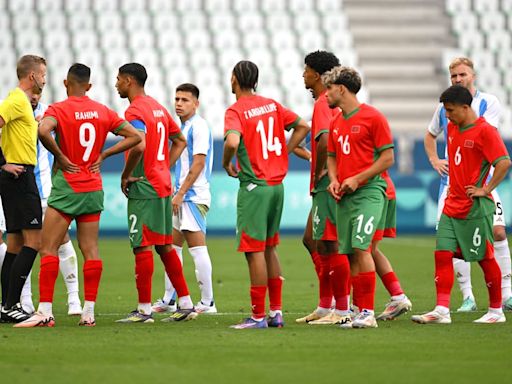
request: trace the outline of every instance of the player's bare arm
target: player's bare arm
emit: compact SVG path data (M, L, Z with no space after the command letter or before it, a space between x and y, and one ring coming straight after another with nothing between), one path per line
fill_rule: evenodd
M360 184L373 177L380 174L389 168L394 164L394 155L393 148L387 148L381 152L378 159L368 168L364 171L352 177L350 177L342 181L341 188L342 191L348 193L352 193L356 191Z
M327 156L327 164L328 174L330 181L330 183L327 190L336 200L340 199L342 195L341 186L337 178L337 169L336 158L333 156Z
M232 162L232 160L239 146L240 142L240 135L231 132L226 135L224 145L223 158L222 165L225 170L229 176L236 178L238 177L238 172Z
M180 206L182 205L184 197L188 190L190 189L201 173L205 166L206 160L206 154L195 154L193 158L189 171L183 183L180 188L176 193L172 200L173 210L175 214L177 214Z
M39 139L46 149L54 155L55 159L58 164L59 168L66 172L71 173L76 173L80 171L79 167L75 164L70 161L68 157L64 155L60 149L51 133L57 128L57 121L53 118L47 117L42 120L39 125L38 129L38 133Z
M437 151L436 141L436 137L429 132L426 132L424 139L424 148L430 163L435 171L439 173L439 175L443 176L448 174L448 160L439 158Z
M140 161L143 155L145 148L145 138L142 132L138 132L141 137L141 141L136 145L130 149L127 157L123 171L121 177L121 189L125 196L129 196L128 195L129 188L132 183L142 180L142 177L133 177L132 174L133 170Z
M482 187L478 187L473 185L465 186L467 196L471 198L478 197L488 196L501 182L505 178L512 163L510 159L504 158L495 164L495 169L492 177L487 184Z
M126 122L123 126L117 133L119 135L125 138L118 142L114 145L102 151L97 160L91 165L90 170L93 172L100 172L100 169L102 161L111 156L125 151L139 144L143 139L139 133L130 123Z
M293 151L294 154L298 157L305 160L310 161L311 157L311 153L308 149L301 147L296 147Z
M320 179L327 174L326 165L327 159L327 155L328 133L319 133L321 134L314 139L317 140L317 145L316 149L317 151L316 164L314 172L314 186L316 187Z
M288 153L291 153L304 139L310 130L311 129L307 123L302 119L300 119L297 125L294 127L293 132L287 144L287 149Z
M169 153L169 157L170 165L172 168L176 162L185 148L186 148L187 144L186 138L184 137L182 133L179 133L179 134L171 138L172 144Z

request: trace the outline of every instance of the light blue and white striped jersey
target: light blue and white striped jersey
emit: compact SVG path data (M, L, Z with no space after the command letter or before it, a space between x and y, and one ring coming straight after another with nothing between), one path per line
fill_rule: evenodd
M176 163L175 174L175 191L179 190L189 172L193 159L193 155L202 154L206 155L204 168L192 186L185 195L184 201L207 205L209 207L211 202L210 185L210 179L212 171L213 159L213 140L212 133L206 121L200 115L196 114L188 120L181 124L181 130L187 141L187 146Z
M37 148L37 163L34 169L34 173L39 193L41 199L46 199L49 197L52 185L51 174L54 158L53 154L46 149L38 139ZM39 103L34 111L34 116L37 121L41 120L48 106L42 103Z
M472 108L478 116L483 116L489 124L495 127L498 127L501 117L502 109L499 101L496 96L487 93L481 92L477 90L477 91L473 98L471 106ZM446 116L446 111L442 103L439 103L428 129L429 133L436 137L443 133L446 142L447 134L447 127L449 121ZM448 175L443 175L441 179L441 184L448 185ZM445 158L447 158L447 149L445 146Z

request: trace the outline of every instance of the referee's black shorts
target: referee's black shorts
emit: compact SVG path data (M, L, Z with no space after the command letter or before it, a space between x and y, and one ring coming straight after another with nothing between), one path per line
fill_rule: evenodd
M34 174L34 166L30 165L23 165L25 169L17 178L12 174L4 171L0 171L0 192L4 213L7 233L16 233L26 229L41 229L42 225L42 213L41 202Z

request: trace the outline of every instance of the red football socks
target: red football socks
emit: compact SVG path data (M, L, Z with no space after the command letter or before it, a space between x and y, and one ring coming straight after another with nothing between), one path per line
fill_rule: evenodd
M496 259L492 258L493 259L485 259L480 261L479 263L483 271L486 284L488 289L489 297L489 307L495 309L499 309L502 305L501 282L501 271L498 264L497 265Z
M333 293L331 285L331 266L330 261L331 255L325 256L320 256L320 272L318 276L319 280L319 302L318 307L328 309L331 307Z
M256 319L260 319L265 317L265 301L267 286L251 286L250 290L250 294L252 307L252 317Z
M135 254L135 270L136 286L138 293L138 303L151 303L152 283L152 278L154 270L154 262L153 255L152 251L144 251Z
M333 294L336 301L336 310L347 311L348 309L348 299L350 288L350 267L348 257L347 255L337 254L333 254L328 258L330 259L331 279L332 294Z
M435 280L437 299L437 305L449 308L450 304L450 293L454 283L453 252L449 251L435 251Z
M54 294L55 283L58 275L59 269L59 257L52 255L48 255L41 258L41 262L39 276L39 284L40 302L47 302L52 303Z
M321 261L322 257L320 255L317 251L315 251L311 253L312 262L313 262L315 269L315 271L319 279L320 279L321 267Z
M352 301L353 305L361 309L359 304L360 300L359 295L361 291L359 287L360 280L359 278L359 274L351 276L350 280L350 284L352 288Z
M189 295L188 287L184 277L182 264L177 253L175 249L173 249L169 252L161 255L161 259L165 267L165 270L172 284L176 290L178 297L184 297Z
M373 311L374 309L375 292L376 282L376 275L374 271L359 273L359 281L357 285L361 293L358 296L358 302L360 310L364 310L365 309Z
M270 310L274 311L282 309L282 291L283 281L281 277L274 278L268 278L268 288L269 296Z
M98 289L101 277L102 271L102 260L86 260L83 266L84 282L84 296L86 301L91 301L95 302L97 297Z
M391 271L381 277L382 282L385 287L391 296L396 296L400 295L404 293L402 289L399 281L396 275L393 271Z

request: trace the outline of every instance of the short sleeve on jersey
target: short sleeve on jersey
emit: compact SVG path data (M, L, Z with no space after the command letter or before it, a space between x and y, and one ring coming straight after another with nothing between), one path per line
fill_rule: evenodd
M230 133L236 133L240 135L243 135L243 127L239 116L234 110L230 109L228 109L225 114L224 133L224 137L225 137Z
M288 130L293 129L299 123L300 119L300 118L297 114L290 110L286 108L281 106L282 110L283 121L285 129Z
M434 136L436 137L438 136L442 133L443 129L443 125L441 124L441 120L446 119L445 115L444 117L445 111L443 107L443 104L439 103L434 113L431 121L428 127L428 132Z
M130 121L130 124L136 129L141 132L146 133L146 126L144 122L144 121L137 119Z
M321 135L329 132L330 123L333 117L333 111L326 102L322 101L316 101L315 106L313 117L314 121L312 123L318 128L314 138L315 141L318 141ZM325 98L325 95L320 96Z
M484 141L482 147L483 152L484 156L488 162L494 165L503 159L510 158L506 148L497 130L492 126L488 125L485 130L485 134Z
M327 146L327 155L331 157L335 157L336 153L336 148L334 134L333 128L335 119L332 119L329 125L328 141Z

